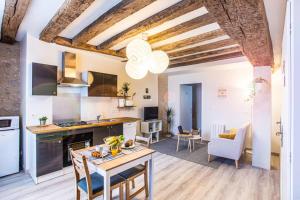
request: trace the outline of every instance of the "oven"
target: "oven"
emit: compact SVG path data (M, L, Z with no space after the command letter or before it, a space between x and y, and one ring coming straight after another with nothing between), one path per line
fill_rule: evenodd
M64 137L63 140L63 166L66 167L72 165L72 162L70 156L69 149L72 148L73 150L77 150L88 147L93 145L93 131L91 130L75 130L77 131L72 131L72 134Z

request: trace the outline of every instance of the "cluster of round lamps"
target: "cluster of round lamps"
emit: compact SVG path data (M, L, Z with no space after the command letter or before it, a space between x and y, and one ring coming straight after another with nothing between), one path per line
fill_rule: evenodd
M136 79L141 79L145 77L149 70L151 73L158 74L164 72L167 68L169 64L169 58L167 54L163 51L158 50L152 51L150 44L146 41L142 39L134 39L127 45L126 50L126 55L128 59L128 61L125 68L127 73L131 78Z

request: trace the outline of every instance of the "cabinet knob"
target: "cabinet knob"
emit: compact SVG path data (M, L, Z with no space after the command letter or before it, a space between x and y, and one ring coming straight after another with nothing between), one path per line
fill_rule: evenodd
M60 140L58 141L59 145L62 141Z

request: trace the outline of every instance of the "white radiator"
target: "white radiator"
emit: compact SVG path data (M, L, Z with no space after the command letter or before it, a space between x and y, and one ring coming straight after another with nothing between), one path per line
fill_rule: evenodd
M218 137L218 136L220 133L224 133L225 129L225 125L223 124L212 124L211 127L210 139L212 139Z

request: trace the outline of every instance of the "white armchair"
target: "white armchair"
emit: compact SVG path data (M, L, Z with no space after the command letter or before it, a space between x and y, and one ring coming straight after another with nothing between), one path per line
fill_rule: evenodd
M239 129L238 130L237 134L234 139L234 140L222 138L213 138L208 144L208 163L209 161L210 163L211 155L235 160L236 168L238 168L238 162L242 153L244 149L245 141L248 125L245 125L245 126Z

